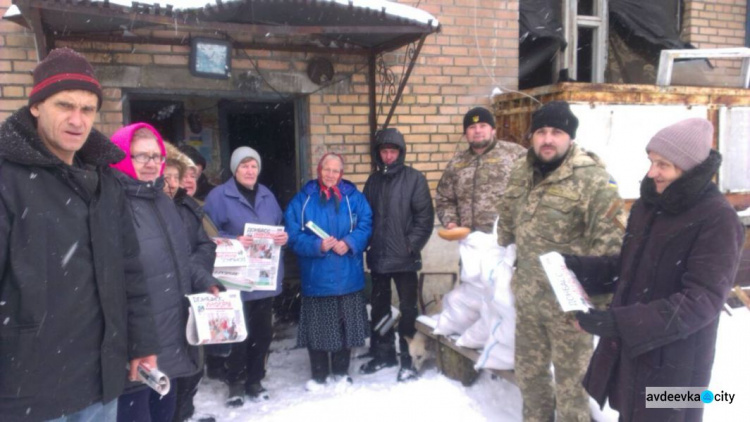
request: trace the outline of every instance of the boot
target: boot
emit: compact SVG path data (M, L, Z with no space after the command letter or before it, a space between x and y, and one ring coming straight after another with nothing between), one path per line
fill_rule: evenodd
M228 407L235 408L244 406L245 394L245 390L244 383L236 383L228 384L229 389L227 399L225 403Z
M376 357L360 366L359 372L363 374L371 374L381 370L382 369L398 365L398 361L394 350L391 349L387 351L378 350L375 354Z
M346 348L332 353L331 360L332 372L334 376L340 376L347 377L350 364L350 358L351 354L350 349Z
M311 365L312 379L320 384L324 384L330 372L329 359L328 352L308 349Z
M270 397L267 390L262 386L260 382L256 382L246 386L246 394L252 399L250 400L256 401L269 400Z

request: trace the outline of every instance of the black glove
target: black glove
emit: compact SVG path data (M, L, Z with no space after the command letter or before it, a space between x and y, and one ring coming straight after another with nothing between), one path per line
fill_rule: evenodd
M581 265L579 257L575 255L561 254L564 259L565 264L567 268L578 276L578 273L581 268Z
M614 315L611 311L601 311L593 309L588 312L589 313L579 312L575 314L581 328L587 332L602 337L607 337L611 338L620 336Z

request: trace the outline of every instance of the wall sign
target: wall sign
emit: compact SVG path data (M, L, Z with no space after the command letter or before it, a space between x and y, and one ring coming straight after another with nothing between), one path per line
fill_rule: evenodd
M198 77L221 79L228 79L231 73L231 63L232 47L229 41L199 37L192 39L189 65L191 74Z

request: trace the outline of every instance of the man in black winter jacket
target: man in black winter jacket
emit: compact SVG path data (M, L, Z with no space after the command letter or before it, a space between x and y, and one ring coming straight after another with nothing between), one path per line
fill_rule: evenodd
M140 364L155 367L158 348L150 303L138 257L139 247L125 196L108 165L123 159L123 153L103 135L91 127L101 103L102 91L91 66L83 56L68 48L53 50L36 68L29 103L0 125L0 322L0 419L4 421L34 421L54 419L115 421L117 399L128 377L135 380L135 368Z
M371 318L371 352L374 358L361 366L360 373L371 373L397 364L393 329L385 323L391 318L391 278L395 283L399 297L401 317L398 324L401 369L398 374L398 382L416 378L405 338L414 336L417 311L417 272L422 268L421 251L430 237L434 224L434 211L428 185L422 173L404 164L405 152L405 142L401 133L392 127L377 132L375 142L375 158L378 170L368 178L363 191L373 211L373 234L367 254L367 264L372 273Z

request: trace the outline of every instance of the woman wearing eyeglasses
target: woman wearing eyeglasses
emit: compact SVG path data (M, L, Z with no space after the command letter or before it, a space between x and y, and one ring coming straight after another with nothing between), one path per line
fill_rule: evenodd
M120 171L118 177L128 197L133 215L135 231L140 244L139 256L148 289L161 349L157 357L159 369L169 376L174 387L177 378L191 375L201 370L198 348L187 345L185 330L188 313L184 301L184 295L208 291L214 293L219 291L219 283L190 258L191 251L185 227L172 200L163 191L164 185L163 172L166 152L162 138L153 127L145 123L136 123L119 129L112 137L112 141L126 153L126 158L111 166ZM131 384L126 393L118 399L118 422L149 421L171 421L175 410L175 388L162 397L142 384Z

